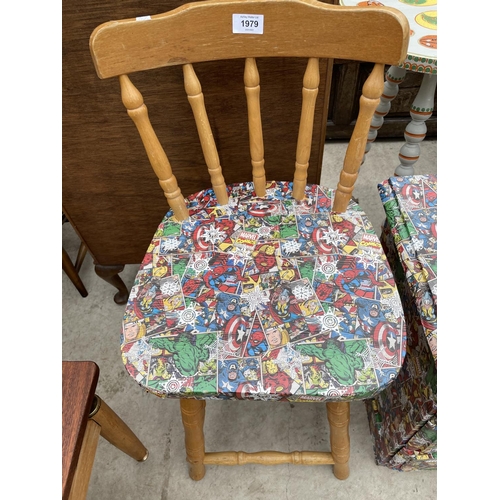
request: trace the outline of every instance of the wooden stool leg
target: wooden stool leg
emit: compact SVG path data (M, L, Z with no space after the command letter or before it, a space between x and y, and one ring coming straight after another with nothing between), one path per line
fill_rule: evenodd
M89 417L101 426L101 435L110 443L131 457L138 461L145 461L148 456L148 451L137 437L131 430L102 399L96 395L95 400L96 404Z
M197 481L202 479L205 474L205 466L203 462L205 454L205 446L203 428L206 402L204 400L186 399L180 399L181 414L185 433L185 444L187 460L190 464L190 469L189 474L192 479Z
M350 403L346 402L332 402L326 404L327 410L327 414L330 427L330 435L331 451L334 461L333 472L336 477L341 480L346 479L349 475L349 467L350 445L349 431Z
M85 500L86 498L98 443L100 432L100 427L96 422L89 420L85 432L81 449L77 466L71 486L71 488L68 500Z

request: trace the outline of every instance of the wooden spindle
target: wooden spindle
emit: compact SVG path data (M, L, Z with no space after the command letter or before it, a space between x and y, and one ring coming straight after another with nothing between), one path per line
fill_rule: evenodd
M185 445L187 460L190 465L189 473L191 478L196 481L200 480L204 477L205 473L204 459L205 455L205 444L203 428L206 402L205 400L185 399L180 399L180 403L181 415L185 433Z
M388 70L386 74L383 93L380 98L380 102L375 111L371 123L365 150L365 155L370 151L372 143L375 141L379 130L383 125L385 116L389 113L393 99L396 97L399 91L399 85L404 81L406 74L406 70L398 66L391 66Z
M219 205L226 205L228 202L228 198L226 186L222 172L219 157L207 115L201 85L191 64L184 64L183 67L185 89L193 112L204 156L211 179L212 185L214 191Z
M264 166L264 149L262 128L260 104L260 85L258 69L254 58L247 58L245 61L244 79L248 113L249 138L254 188L257 196L265 196L266 190L266 182Z
M349 432L350 406L350 402L331 402L326 404L327 413L330 429L330 435L331 451L334 462L333 472L336 477L341 480L346 479L349 475L350 441Z
M384 64L375 64L371 73L365 82L360 99L360 109L356 122L346 153L343 166L334 201L333 211L339 213L344 212L351 198L355 182L358 176L359 168L364 157L368 134L373 114L379 103L384 86Z
M325 452L297 451L287 453L275 451L262 451L251 453L231 451L213 452L205 453L204 462L205 465L224 465L228 466L243 465L252 463L266 465L276 465L289 463L296 465L324 465L333 464L334 461L331 453Z
M309 58L303 81L302 98L303 96L298 139L297 144L295 170L293 185L293 197L297 200L303 200L305 193L305 188L307 181L307 171L309 164L314 118L315 104L320 80L319 63L319 58Z
M170 163L156 135L150 122L146 105L144 103L143 97L139 91L132 83L127 75L121 75L119 79L121 90L122 101L127 110L128 114L136 125L152 167L159 180L160 185L163 190L168 202L174 213L175 218L180 221L187 219L189 215L185 202L174 175L173 175Z

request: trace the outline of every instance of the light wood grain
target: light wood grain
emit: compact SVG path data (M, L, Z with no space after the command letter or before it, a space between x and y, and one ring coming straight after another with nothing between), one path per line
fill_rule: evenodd
M314 119L315 104L320 81L319 62L318 58L310 58L304 76L302 94L302 106L297 144L296 155L295 170L293 184L293 197L297 200L303 200L305 192L305 187L307 183L307 170L308 170L312 139Z
M264 196L266 189L266 180L264 166L264 147L261 116L260 105L260 81L259 74L256 62L254 58L246 58L245 63L244 77L245 91L247 102L248 116L249 138L250 150L254 188L257 196Z
M263 451L251 453L230 451L225 452L215 452L205 453L204 464L209 465L225 465L229 466L242 465L253 463L264 465L277 465L289 463L296 465L326 465L335 463L331 453L326 452L320 452L296 451L288 453L273 451Z
M302 57L335 58L392 64L398 64L405 60L407 51L408 21L400 11L388 7L374 8L333 6L314 0L279 0L275 1L255 0L215 0L189 3L165 14L153 15L148 21L138 21L131 19L108 22L94 29L90 41L91 54L99 77L106 78L166 66L215 60L254 57ZM245 35L232 33L232 13L247 13L264 15L264 34ZM211 29L205 29L208 22ZM392 43L384 43L389 38Z
M86 427L80 455L74 477L72 482L69 496L69 500L85 500L87 495L88 488L100 434L100 426L96 423L92 421L88 421Z
M140 134L154 170L177 219L184 220L188 215L168 160L151 126L142 97L126 75L138 71L182 64L186 91L195 119L204 156L219 204L225 205L228 199L219 157L209 122L200 83L192 66L193 62L245 58L245 87L249 117L250 152L255 186L261 196L264 192L265 180L262 132L259 103L260 87L255 57L308 57L309 61L303 82L302 110L297 144L293 195L298 201L304 197L313 130L315 103L319 85L319 57L350 59L375 62L374 70L363 87L358 118L348 147L335 198L334 211L344 212L352 194L358 171L364 155L370 121L380 98L380 74L385 64L399 64L406 58L409 31L407 18L400 11L390 8L339 7L311 0L281 0L273 2L258 0L208 0L184 5L167 13L153 16L148 20L125 20L108 22L95 29L90 40L91 52L97 73L102 78L120 76L123 101ZM240 12L260 14L265 20L263 34L240 34L232 32L232 14ZM205 29L208 21L211 29Z
M203 429L206 401L191 399L180 399L180 405L182 420L185 432L185 443L187 459L190 465L189 475L194 480L201 480L205 474L205 465L221 465L232 466L253 463L264 465L276 465L289 463L296 465L334 465L333 472L338 479L346 479L349 475L350 440L349 436L350 402L334 402L326 404L327 414L330 430L330 438L331 452L296 451L292 452L264 451L249 453L240 451L206 452Z
M331 451L334 462L333 472L336 478L343 480L349 476L350 440L349 433L350 407L350 402L333 402L326 403L327 415L330 427L330 435Z
M186 399L180 399L181 415L185 433L185 445L187 460L190 465L189 475L192 479L197 481L202 479L205 474L204 458L205 454L205 445L203 429L206 402L204 400Z
M203 153L211 179L212 185L214 191L219 205L226 205L228 201L226 186L222 172L219 157L210 125L205 106L201 85L191 64L185 64L183 68L185 88L193 113L197 128Z
M180 221L187 219L189 214L180 190L168 159L154 131L149 119L147 109L142 96L138 89L134 86L127 75L121 75L119 79L121 88L122 101L127 110L128 115L130 116L137 128L152 167L159 180L160 185L162 188L170 206L174 212L175 217Z
M148 456L148 450L123 420L100 398L96 396L99 401L99 407L97 412L91 416L91 420L96 422L101 427L101 436L114 446L136 460L141 462L146 460Z
M360 98L360 108L357 120L347 149L341 174L334 200L333 211L339 213L344 212L351 198L352 193L365 152L371 121L376 108L379 104L384 85L384 64L375 64L373 70L363 86L362 94Z

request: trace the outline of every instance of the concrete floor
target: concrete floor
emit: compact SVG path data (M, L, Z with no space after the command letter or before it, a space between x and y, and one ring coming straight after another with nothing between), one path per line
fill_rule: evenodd
M397 498L426 500L437 498L437 471L398 472L375 464L367 417L363 402L354 402L351 406L351 475L346 481L339 481L333 476L331 466L304 466L282 465L275 466L247 465L239 467L208 466L205 478L197 483L189 479L184 449L184 439L178 401L163 400L142 391L126 372L121 361L119 338L124 307L114 304L113 297L116 290L95 274L91 256L88 254L79 273L90 295L83 299L63 272L62 279L62 360L93 360L101 367L97 392L133 430L149 450L149 459L139 464L100 438L87 498L100 500L115 499L190 500L199 498L225 500L252 499L355 499L368 500ZM208 401L205 424L206 451L240 450L249 452L268 449L282 451L306 450L327 451L330 443L325 405L254 402ZM377 192L377 183L393 175L402 141L375 141L362 168L354 194L377 230L384 221L384 212ZM335 187L345 148L345 143L328 143L325 148L321 185ZM415 168L417 174L437 173L436 140L427 140L422 144L421 157ZM70 225L63 224L62 243L74 261L80 242ZM127 265L121 275L129 291L139 265Z

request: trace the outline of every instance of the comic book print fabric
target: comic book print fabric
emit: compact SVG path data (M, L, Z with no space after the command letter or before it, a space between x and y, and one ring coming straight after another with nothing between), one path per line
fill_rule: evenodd
M437 288L437 177L433 175L416 175L403 177L392 177L378 185L379 192L387 217L386 223L389 227L414 300L420 315L423 328L435 361L437 364L437 305L438 301Z
M382 391L374 398L365 401L370 431L372 435L376 463L400 471L437 468L437 368L428 342L425 336L420 314L417 309L412 292L407 282L389 226L385 225L381 237L381 242L389 262L393 270L405 313L407 339L405 360L398 375L391 385Z
M188 197L189 219L178 223L170 210L159 225L138 272L128 300L123 321L121 350L124 363L131 376L146 390L162 397L228 398L299 401L332 401L369 398L380 392L397 375L405 355L406 334L403 311L395 283L379 240L365 215L352 200L344 214L332 214L334 190L314 185L307 185L305 200L298 202L292 198L292 182L269 182L264 197L255 197L252 183L228 185L229 203L224 206L217 205L212 188Z

